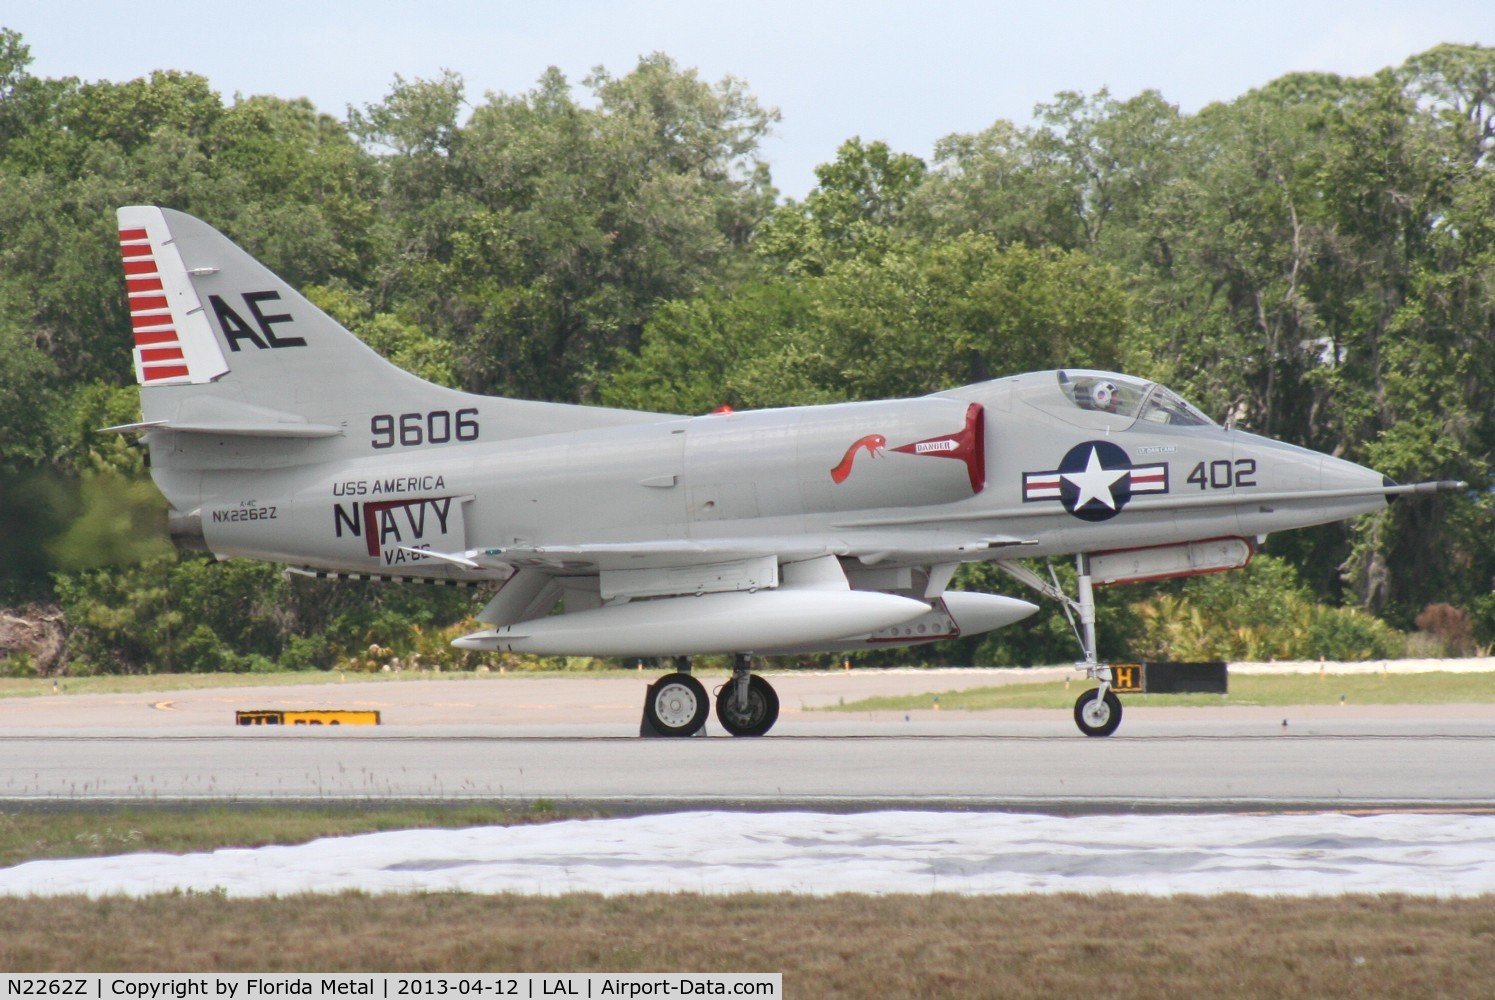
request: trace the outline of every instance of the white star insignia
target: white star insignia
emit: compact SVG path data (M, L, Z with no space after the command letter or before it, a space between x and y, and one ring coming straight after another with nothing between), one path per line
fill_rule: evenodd
M1061 473L1063 479L1067 480L1076 486L1079 493L1074 505L1075 510L1082 508L1091 500L1098 500L1111 510L1117 509L1112 490L1113 485L1129 472L1125 469L1108 470L1103 468L1096 448L1093 447L1084 472Z

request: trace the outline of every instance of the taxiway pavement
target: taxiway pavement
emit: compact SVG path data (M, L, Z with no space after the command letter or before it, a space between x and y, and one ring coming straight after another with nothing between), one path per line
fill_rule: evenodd
M0 700L0 801L58 806L110 801L364 801L402 799L550 801L641 809L733 806L827 808L893 807L1016 808L1058 811L1153 809L1495 809L1495 705L1156 708L1129 698L1121 731L1107 740L1080 736L1067 710L943 711L865 713L817 712L814 708L883 693L920 693L1039 679L1041 672L964 670L770 674L783 706L779 725L760 740L727 738L712 720L706 739L639 739L637 733L645 684L656 675L533 677L519 675L105 695L58 695ZM234 711L269 708L377 708L384 721L377 727L237 727ZM709 689L726 679L704 675Z

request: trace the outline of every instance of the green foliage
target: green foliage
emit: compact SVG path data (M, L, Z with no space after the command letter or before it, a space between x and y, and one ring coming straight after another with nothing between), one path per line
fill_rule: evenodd
M460 80L397 82L387 100L353 116L352 126L363 139L392 147L384 196L384 237L394 249L379 282L417 324L456 344L465 389L521 393L534 398L570 400L586 397L617 349L636 350L641 329L660 301L689 296L729 272L744 240L767 208L766 174L757 167L756 146L778 113L761 108L737 80L708 84L662 55L652 55L622 78L599 69L586 79L594 103L579 103L566 79L552 68L527 95L491 95L459 124Z
M1130 334L1129 302L1114 273L1081 253L1002 247L988 237L968 234L934 243L900 242L869 258L854 257L828 264L819 276L776 278L748 286L735 296L711 295L664 307L647 329L640 353L623 357L601 399L610 405L701 413L709 400L736 406L774 406L923 394L1011 372L1069 365L1109 366L1116 358L1115 345Z
M432 336L417 326L389 313L375 314L348 289L311 285L304 292L308 299L395 365L430 382L450 387L457 387L455 352L451 343Z
M164 529L165 501L149 480L131 479L112 471L88 472L81 479L79 511L70 521L65 532L47 543L46 547L54 565L65 571L140 562L170 554L171 546Z
M172 553L133 564L57 574L55 590L68 618L70 667L73 673L121 672L125 673L253 671L275 669L328 669L377 646L404 656L420 648L425 628L459 619L470 607L470 595L416 586L337 584L287 578L277 565L239 559L223 562Z
M913 155L895 153L882 141L864 145L858 137L843 143L834 162L816 168L818 183L802 205L791 202L775 210L755 235L754 246L756 253L789 276L819 275L836 262L857 258L873 259L887 247L891 234L926 175L925 164Z
M1270 555L1258 554L1246 569L1188 579L1175 588L1138 603L1134 610L1143 627L1134 652L1139 658L1161 660L1318 660L1353 661L1401 656L1405 645L1403 637L1383 622L1357 609L1328 607L1316 603L1289 563Z
M50 576L53 566L45 544L65 532L76 509L76 497L71 483L53 470L32 468L13 473L0 473L0 602L13 605L43 599L50 588Z
M731 294L711 290L687 301L679 299L662 304L649 324L638 355L623 355L601 391L602 403L625 408L693 414L705 413L724 405L739 408L776 405L786 400L826 401L819 389L796 379L796 375L813 367L790 333L810 321L811 301L800 286L791 283L765 282L746 285ZM788 368L775 372L773 378L759 378L772 359L794 351L798 345L801 351Z
M58 574L57 591L71 628L68 643L72 672L85 674L103 672L141 673L251 670L265 659L275 632L278 569L265 564L235 563L214 566L202 559L179 557L174 552L132 566Z
M24 651L11 653L0 659L0 676L11 678L30 678L39 676L40 670L38 663L32 655Z
M57 407L59 394L55 386L56 366L35 339L14 317L21 315L19 282L8 281L0 271L0 426L6 430L0 437L0 471L43 461L55 451L55 428L50 418Z

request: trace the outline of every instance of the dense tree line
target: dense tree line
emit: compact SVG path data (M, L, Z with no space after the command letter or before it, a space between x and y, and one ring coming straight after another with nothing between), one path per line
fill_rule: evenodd
M93 429L134 419L136 406L113 229L117 205L158 202L206 218L404 368L473 391L681 412L916 394L1015 372L1062 365L1116 368L1169 383L1219 419L1410 478L1465 478L1470 493L1400 504L1360 522L1273 538L1261 567L1236 581L1110 594L1115 643L1154 652L1212 640L1180 633L1192 610L1220 606L1222 585L1257 603L1275 593L1286 639L1272 656L1338 643L1384 653L1395 634L1361 609L1404 631L1423 621L1487 644L1495 639L1489 476L1495 420L1495 49L1445 44L1365 79L1298 73L1188 116L1159 95L1057 94L1026 127L1005 121L940 141L930 161L849 137L802 201L779 199L759 145L778 118L732 78L713 83L657 54L621 75L598 68L577 87L552 69L527 93L470 99L458 74L394 83L384 100L334 118L303 100L257 95L226 102L202 76L166 70L127 83L36 78L23 37L0 28L0 605L62 605L73 670L240 669L341 663L373 644L436 654L439 632L471 607L419 589L290 582L268 565L213 566L169 550L138 447ZM1058 660L1073 655L1057 619L934 656ZM965 585L1011 589L976 566ZM11 669L56 669L14 658Z

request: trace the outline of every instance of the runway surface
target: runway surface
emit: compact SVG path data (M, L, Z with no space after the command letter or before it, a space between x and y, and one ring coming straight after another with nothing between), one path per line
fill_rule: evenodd
M520 676L115 695L68 695L0 700L0 801L60 806L122 800L341 801L412 799L594 802L643 811L667 808L1014 808L1055 812L1276 809L1495 809L1495 706L1335 706L1307 709L1153 708L1131 698L1118 736L1087 740L1063 711L828 713L809 709L878 693L913 693L1040 679L1039 671L969 671L772 674L783 705L780 724L765 738L638 739L643 687L654 676L534 678ZM234 710L266 708L379 708L385 723L377 727L234 727Z

